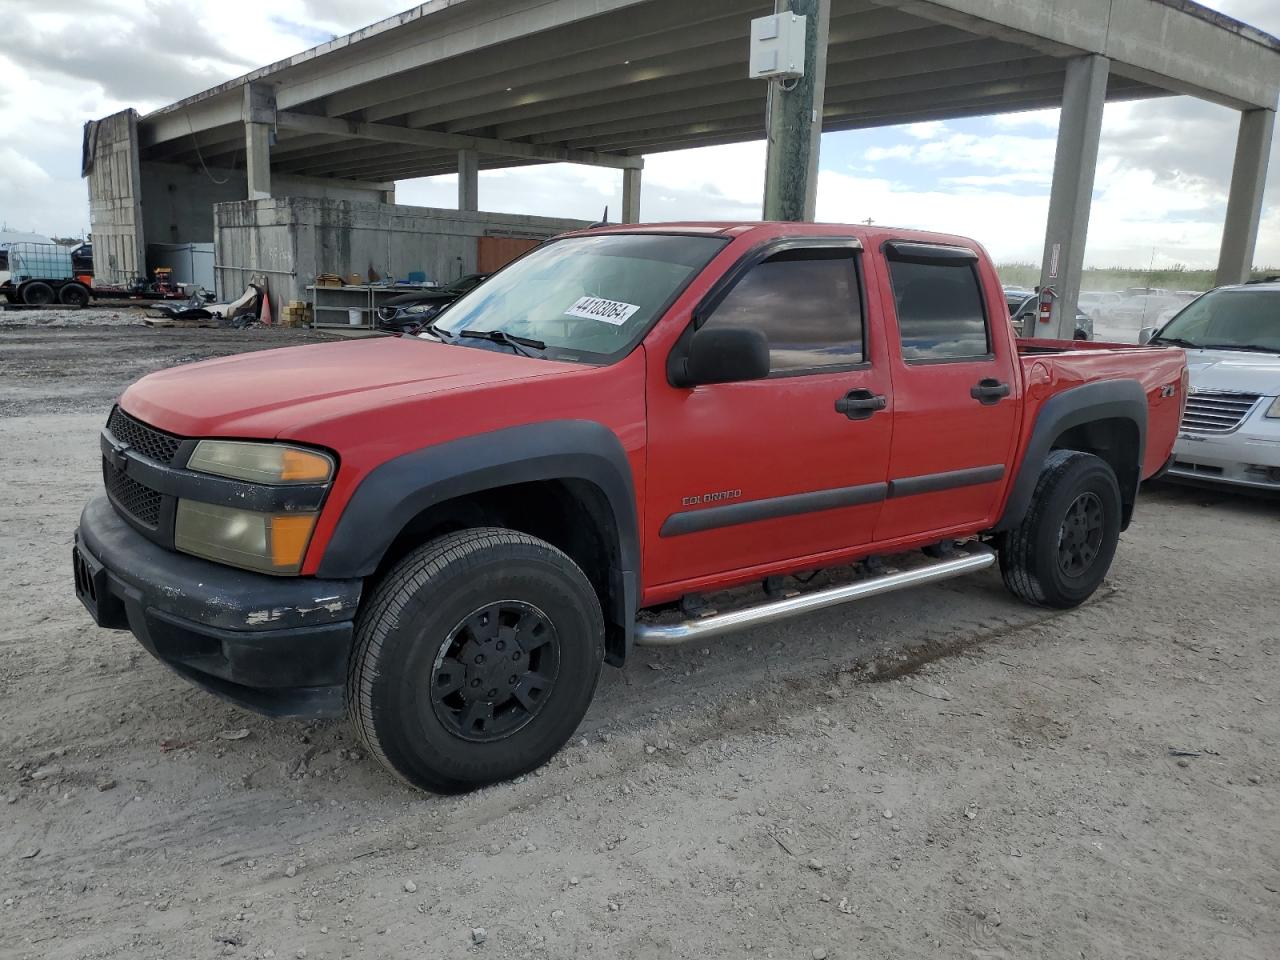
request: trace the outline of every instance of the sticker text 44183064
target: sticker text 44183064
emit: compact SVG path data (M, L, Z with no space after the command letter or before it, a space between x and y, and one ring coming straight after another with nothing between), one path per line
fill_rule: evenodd
M613 325L622 325L639 309L637 305L590 296L582 296L566 310L564 315L597 320Z

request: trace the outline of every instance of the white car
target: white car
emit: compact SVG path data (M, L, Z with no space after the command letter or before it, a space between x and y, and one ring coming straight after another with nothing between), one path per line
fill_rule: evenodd
M1265 281L1217 288L1191 302L1158 331L1144 329L1141 341L1186 348L1190 383L1170 476L1280 492L1280 277Z
M1095 322L1109 318L1110 311L1122 302L1123 298L1118 292L1092 291L1082 291L1079 296L1078 304L1080 311L1086 314Z

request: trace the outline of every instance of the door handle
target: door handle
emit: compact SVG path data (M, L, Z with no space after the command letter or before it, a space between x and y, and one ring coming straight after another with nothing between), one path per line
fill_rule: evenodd
M1001 382L993 378L984 378L978 384L971 388L970 395L984 405L991 405L997 403L1000 399L1009 395L1011 391L1009 384Z
M835 411L844 415L851 420L860 420L869 418L872 414L886 408L887 402L885 396L873 394L868 390L862 388L853 390L835 401Z

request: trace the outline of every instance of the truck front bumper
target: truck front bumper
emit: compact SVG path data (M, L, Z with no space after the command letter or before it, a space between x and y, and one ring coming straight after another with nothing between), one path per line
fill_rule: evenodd
M77 595L101 628L130 630L150 653L191 681L224 698L258 712L276 716L332 717L343 714L345 677L363 581L268 576L240 570L170 551L154 544L124 522L105 497L97 497L85 507L76 533L72 559Z

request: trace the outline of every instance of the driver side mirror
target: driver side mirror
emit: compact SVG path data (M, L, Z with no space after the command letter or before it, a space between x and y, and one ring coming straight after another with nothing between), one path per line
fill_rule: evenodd
M1154 326L1146 326L1141 329L1139 333L1138 340L1139 345L1147 345L1155 335L1158 329Z
M682 371L671 379L674 386L682 387L763 379L770 373L770 357L767 337L760 330L738 327L705 327L692 335Z

